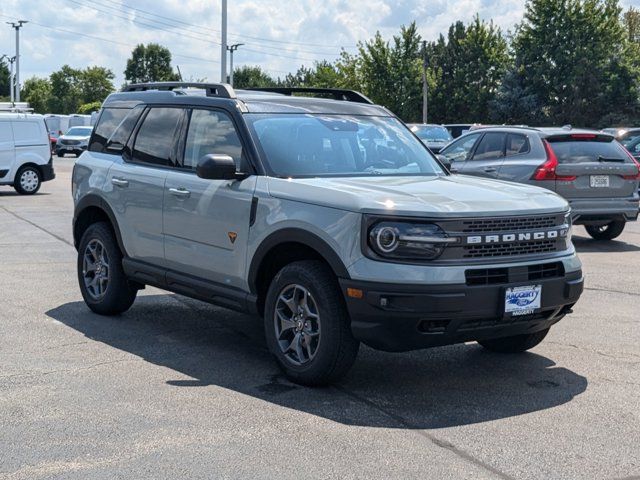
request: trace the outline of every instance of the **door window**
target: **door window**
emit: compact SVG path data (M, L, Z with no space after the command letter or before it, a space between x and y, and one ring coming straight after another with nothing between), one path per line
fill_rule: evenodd
M464 161L468 159L472 150L474 145L480 136L480 134L472 134L459 139L440 153L447 157L451 161Z
M183 167L195 170L200 159L204 156L210 154L228 155L233 158L237 167L241 169L242 149L241 142L231 119L228 115L222 112L210 110L196 110L192 110L185 147Z
M92 135L89 147L89 151L98 152L104 152L107 141L114 132L118 126L130 111L130 109L124 108L104 108Z
M132 155L133 161L138 162L161 166L172 166L175 162L175 134L183 114L183 110L178 108L151 108L138 131L135 141Z
M530 147L528 139L525 135L517 134L507 134L506 152L506 156L512 156L527 153L530 151Z
M504 152L505 134L496 132L489 132L484 135L474 153L473 160L481 160L483 161L499 159L504 157Z

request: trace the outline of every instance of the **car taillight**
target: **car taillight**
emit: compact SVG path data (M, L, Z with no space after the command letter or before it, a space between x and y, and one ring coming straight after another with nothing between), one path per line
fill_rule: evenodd
M556 173L556 169L558 165L558 159L550 144L547 140L543 140L543 142L547 159L544 163L537 168L532 177L533 180L541 181L548 180L573 181L578 177L574 176L558 176Z
M624 150L629 157L634 163L636 167L637 171L637 173L635 174L629 175L625 175L621 178L628 180L640 180L640 164L634 157L627 149L623 147Z

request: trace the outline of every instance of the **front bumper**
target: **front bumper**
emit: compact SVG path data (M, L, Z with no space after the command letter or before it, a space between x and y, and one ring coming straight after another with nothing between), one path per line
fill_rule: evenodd
M56 147L56 153L61 152L71 152L84 151L88 148L88 144L70 145L60 144L59 141Z
M414 285L388 284L341 279L340 283L351 319L352 332L357 339L374 348L387 351L406 351L424 348L535 332L547 328L561 319L578 300L583 290L583 277L581 271L572 271L556 278L524 279L526 275L520 268L509 268L507 283L471 286L466 284L444 285ZM531 315L512 317L504 315L505 288L529 285L542 285L541 308ZM363 291L362 298L353 298L346 294L349 288Z

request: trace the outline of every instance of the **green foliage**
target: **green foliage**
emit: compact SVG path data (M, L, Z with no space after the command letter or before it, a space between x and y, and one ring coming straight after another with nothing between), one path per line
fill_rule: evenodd
M78 108L78 112L76 113L83 114L89 114L95 111L97 111L101 108L102 102L98 101L95 102L85 103Z
M3 59L0 63L0 97L10 97L10 73L9 68L6 62Z
M300 67L295 74L287 74L283 81L279 82L282 86L298 87L338 88L340 82L340 76L335 66L326 60L321 62L316 62L313 68Z
M126 81L132 83L138 83L164 81L175 81L179 80L179 75L175 72L171 66L171 52L167 48L155 43L150 43L146 46L142 44L137 45L132 52L131 58L127 61L126 68L124 72Z
M476 17L472 23L465 26L461 21L450 26L446 39L442 34L438 40L427 45L429 65L430 91L430 117L435 121L445 123L464 121L471 122L488 122L491 114L491 104L495 99L504 76L509 66L509 55L506 41L499 28Z
M36 113L47 113L49 110L49 104L51 99L52 89L51 82L47 79L33 77L28 79L24 82L21 94L23 100L29 103Z
M257 66L244 66L234 69L234 88L243 89L241 88L260 87L271 87L276 86L276 81L267 73Z
M540 107L539 116L543 124L570 124L585 126L599 126L605 116L611 113L632 117L638 113L638 102L637 74L631 60L628 38L620 18L621 10L616 0L529 0L526 6L526 13L514 39L514 69L512 74L520 78L524 92L535 92Z

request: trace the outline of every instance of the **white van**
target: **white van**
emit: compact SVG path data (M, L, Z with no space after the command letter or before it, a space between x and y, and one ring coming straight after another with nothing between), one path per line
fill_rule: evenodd
M43 182L55 179L52 156L46 124L42 115L18 113L0 113L0 185L13 186L18 193L27 195L36 193Z

